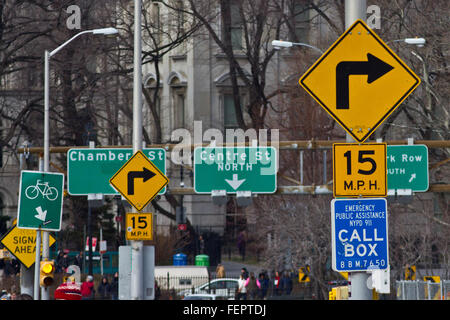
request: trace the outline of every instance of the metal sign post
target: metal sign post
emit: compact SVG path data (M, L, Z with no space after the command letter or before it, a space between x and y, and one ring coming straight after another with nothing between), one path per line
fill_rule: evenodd
M36 256L35 261L36 261L35 265L34 278L34 300L39 300L39 284L40 264L39 262L40 260L41 237L41 231L38 229L36 232Z
M370 275L365 272L349 272L349 277L351 292L350 300L371 300L372 291L367 287L367 281ZM348 29L356 20L360 19L364 21L366 20L366 0L345 0L345 28ZM346 142L353 142L355 141L347 131L346 136Z
M142 72L141 49L142 45L141 40L141 24L142 0L134 0L134 71L133 94L133 153L142 150ZM132 300L142 300L144 296L143 273L144 248L143 241L131 241L131 272L130 291ZM138 212L134 207L132 212Z

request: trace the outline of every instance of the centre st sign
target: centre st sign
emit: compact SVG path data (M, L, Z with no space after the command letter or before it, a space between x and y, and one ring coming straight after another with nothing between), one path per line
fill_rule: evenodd
M227 193L235 193L238 191L250 191L253 193L275 193L277 186L277 150L273 147L197 147L194 151L194 188L196 193L210 193L214 190L226 190Z
M102 194L109 195L116 195L120 193L114 187L110 185L109 181L116 173L133 155L133 148L112 148L108 149L98 148L73 148L68 151L67 156L67 185L68 193L72 195ZM166 171L166 151L161 148L146 148L142 150L145 155L164 175ZM164 194L166 189L164 187L158 194Z
M388 245L388 229L387 202L385 198L362 198L360 199L333 199L331 203L332 256L332 269L338 272L347 272L364 271L378 269L387 269L389 264Z

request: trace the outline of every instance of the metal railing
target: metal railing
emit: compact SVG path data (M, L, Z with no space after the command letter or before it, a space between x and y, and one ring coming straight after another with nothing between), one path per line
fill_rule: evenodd
M396 281L397 297L398 300L450 300L450 280L442 280L439 282L434 283L430 281L408 280L402 280L400 281Z

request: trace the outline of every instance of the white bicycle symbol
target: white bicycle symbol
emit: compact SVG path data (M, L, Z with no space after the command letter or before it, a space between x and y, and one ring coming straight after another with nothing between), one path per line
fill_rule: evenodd
M28 186L25 190L25 194L28 199L32 200L38 197L39 194L51 201L54 201L58 196L58 192L57 188L53 187L49 187L48 182L41 182L41 180L37 180L36 185Z

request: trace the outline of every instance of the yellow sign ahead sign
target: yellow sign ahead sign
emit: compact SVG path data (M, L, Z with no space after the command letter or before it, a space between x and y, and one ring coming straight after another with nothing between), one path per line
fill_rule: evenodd
M112 186L126 198L128 202L132 205L139 211L143 210L146 205L168 184L169 180L141 151L137 151L117 172L109 181Z
M351 135L357 142L364 142L375 130L406 98L420 83L420 79L362 20L358 20L339 37L336 41L299 80L299 84Z
M335 143L333 146L333 161L334 187L333 189L335 197L344 196L386 196L387 192L387 180L386 165L387 161L386 152L386 143L369 143L360 145L355 143Z
M23 264L29 269L35 262L36 254L36 235L37 231L30 229L20 229L16 226L15 226L7 232L1 240L1 243ZM49 238L49 246L51 247L56 241L54 237L50 233ZM41 244L41 255L42 253L42 242Z
M126 231L125 235L127 240L153 240L153 217L152 213L126 213Z

